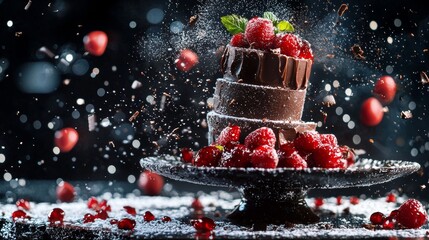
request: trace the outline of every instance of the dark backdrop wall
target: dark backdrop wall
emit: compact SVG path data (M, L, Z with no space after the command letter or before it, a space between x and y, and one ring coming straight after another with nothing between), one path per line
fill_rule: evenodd
M196 149L207 143L205 118L216 78L220 77L218 64L219 48L229 41L229 36L219 23L219 16L236 13L250 18L266 10L272 11L294 23L298 33L312 43L316 57L303 120L319 122L319 132L336 134L340 143L366 151L365 155L378 159L400 159L419 162L425 168L420 175L415 174L371 190L384 192L393 189L404 189L408 194L425 196L426 192L421 186L427 183L427 164L429 146L427 106L429 86L421 83L420 73L428 70L429 42L429 5L423 1L391 1L387 4L370 1L348 1L349 10L341 17L336 13L342 1L232 1L228 0L192 1L80 1L24 1L0 0L0 178L8 181L12 179L127 180L131 176L137 177L141 170L138 161L144 156L162 153L175 153L179 148L187 146ZM380 126L370 128L361 125L359 119L360 104L369 96L378 77L385 74L393 76L400 87ZM85 54L82 38L92 30L104 30L110 39L106 51L100 58ZM65 127L73 127L78 131L80 139L74 149L68 153L59 153L53 142L55 131ZM183 74L174 67L174 59L182 48L191 48L200 56L200 63L191 71ZM35 85L34 80L26 84L25 79L41 75L55 85L49 93L31 93L23 89L23 85ZM364 51L365 59L355 59L349 48L358 43ZM323 96L334 94L337 104L331 107L322 106ZM400 119L400 111L411 110L413 119ZM194 27L188 24L189 18L197 13L200 17ZM95 118L96 128L90 132L88 125ZM133 122L128 119L137 111L141 112ZM136 81L142 84L135 88Z

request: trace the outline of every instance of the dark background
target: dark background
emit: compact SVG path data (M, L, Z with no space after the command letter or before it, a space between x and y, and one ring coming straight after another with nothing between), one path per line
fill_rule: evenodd
M219 16L235 13L248 17L260 14L266 9L292 20L299 34L311 42L316 56L303 119L307 121L324 122L323 112L327 114L326 122L318 128L319 132L336 134L340 143L366 151L366 155L375 159L399 159L419 162L424 169L421 175L416 174L381 186L361 190L384 192L394 189L423 197L428 193L419 187L427 183L427 163L429 147L427 104L429 99L428 86L421 84L420 71L428 71L429 25L429 5L421 1L391 1L387 4L358 1L343 2L339 1L182 1L33 1L26 11L27 1L0 0L0 179L28 179L113 180L126 181L131 176L137 177L141 171L138 161L144 156L162 153L172 153L185 146L197 149L206 143L205 114L209 111L206 102L212 96L215 79L219 77L217 49L228 41L229 36L217 20ZM359 105L370 95L375 79L385 74L391 75L398 82L398 93L380 125L372 128L359 125ZM56 68L61 81L57 89L47 94L27 93L21 90L18 83L25 63L47 62ZM82 40L84 35L93 30L104 30L110 39L104 56L96 57L85 54ZM80 137L78 144L70 153L55 153L53 140L55 131L64 127L76 127ZM200 63L191 72L183 73L175 68L173 62L179 50L188 47L200 54ZM161 9L165 15L160 23L149 23L147 16L149 11L155 8ZM349 49L354 44L360 44L365 52L366 60L355 60ZM72 66L78 59L85 60L89 70L82 74L74 74ZM329 108L320 103L326 94L335 94L337 106ZM184 29L179 33L170 32L170 25L175 21L181 22ZM96 131L88 131L88 115L96 116ZM348 3L349 9L342 17L338 17L336 11L342 3ZM400 111L412 110L414 118L405 120L400 118ZM194 27L188 26L188 19L195 14L202 16ZM60 61L69 53L75 57L67 67ZM40 51L44 46L56 55L53 59ZM325 84L331 84L336 80L341 84L325 92ZM144 109L134 122L129 121L132 113ZM137 89L130 88L135 79L142 83L142 87ZM372 31L368 24L375 20L379 27ZM344 114L348 114L353 124L343 121ZM100 123L107 118L111 124L105 127ZM79 105L76 99L85 99L85 104ZM109 166L115 166L115 171L108 172ZM400 19L400 26L395 26L395 19ZM343 113L337 115L338 107L342 107ZM352 95L346 95L346 89L351 89ZM326 54L334 54L335 58L327 58ZM393 37L393 43L388 43L388 37ZM361 140L354 143L357 135ZM12 27L6 24L12 20Z

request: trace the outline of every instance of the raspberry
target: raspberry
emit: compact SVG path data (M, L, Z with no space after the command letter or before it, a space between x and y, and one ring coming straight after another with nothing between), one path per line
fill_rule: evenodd
M359 204L359 200L360 201L358 197L354 196L351 196L349 200L352 205L356 205Z
M250 162L251 160L251 164L253 167L262 168L275 168L278 164L279 159L275 149L272 147L267 145L263 145L258 147L252 152Z
M245 146L241 144L238 144L231 150L229 152L225 151L223 152L222 157L220 162L220 166L225 167L235 167L240 168L240 167L244 168L249 166L250 164L250 150Z
M202 217L202 218L190 221L192 226L199 232L209 232L215 229L216 225L214 221L210 218L206 217Z
M278 34L275 39L275 48L280 48L280 53L291 57L297 57L300 55L301 47L301 39L297 36L291 33L286 33L288 34Z
M249 44L246 38L245 37L244 33L239 33L234 35L233 35L232 39L231 37L230 45L236 47L240 47L245 48L249 47Z
M56 191L56 195L58 200L62 202L71 202L74 200L76 193L74 187L70 183L63 181L57 186Z
M24 199L19 199L18 201L17 199L16 205L18 208L19 209L28 210L26 211L30 210L30 202Z
M187 163L191 163L193 158L194 154L192 150L193 149L188 148L184 147L186 148L182 148L181 151L182 160Z
M171 218L168 216L164 216L161 218L162 222L171 222Z
M317 131L307 131L298 134L297 138L295 138L294 143L295 148L299 151L306 152L311 152L318 148L321 145L320 136Z
M392 203L396 202L396 195L393 193L389 193L386 198L386 202L394 202Z
M397 87L394 79L388 75L384 75L379 78L375 84L373 91L374 95L384 104L388 104L392 102L394 99L397 91Z
M234 126L236 125L232 126L229 126L223 129L219 135L216 141L217 143L218 144L222 146L227 146L229 143L238 142L240 138L241 130L239 126Z
M149 211L146 211L144 214L144 221L149 222L155 220L155 216Z
M395 228L396 226L397 220L389 217L388 217L384 219L382 223L382 228L384 229L388 229L390 230Z
M54 208L49 214L48 219L51 224L55 224L58 223L62 224L64 219L65 213L62 209L58 208Z
M314 56L311 48L311 44L306 40L302 40L302 44L298 58L308 59L314 61Z
M204 207L200 200L198 200L200 199L196 197L196 199L195 197L191 204L191 207L195 210L203 210L204 208Z
M12 215L12 220L15 221L18 219L22 219L29 218L29 216L22 210L17 210L13 212Z
M86 51L95 56L101 56L105 52L108 42L108 38L106 33L102 31L93 31L89 33L83 38L84 47L85 46Z
M245 146L251 150L252 150L259 146L266 145L271 146L269 147L274 147L276 142L276 138L275 134L271 128L263 127L261 127L248 134L245 139Z
M214 146L205 146L199 150L196 156L193 161L193 165L198 166L213 166L213 167L217 166L221 158L222 154L222 152L218 147Z
M102 209L101 209L99 210L98 210L95 216L95 218L96 218L100 219L105 220L109 217L107 213L108 212Z
M332 134L320 134L320 140L322 144L326 144L334 146L338 146L338 142L336 136Z
M141 173L138 180L138 184L139 188L145 192L145 194L153 196L160 195L163 189L164 183L164 178L158 174L157 173L146 170L145 171Z
M414 199L410 199L408 200L402 204L398 210L397 221L403 226L407 228L418 228L422 226L426 221L427 219L427 213L425 209L421 203L418 200Z
M287 157L293 154L296 150L293 142L287 142L281 145L280 146L278 151L279 159L282 157Z
M274 27L272 21L264 18L255 17L249 20L246 26L245 33L245 37L250 45L254 48L259 49L267 50L271 48L275 38Z
M370 97L363 102L361 106L360 113L360 120L363 125L371 127L378 125L382 120L384 115L384 112L383 107L379 100L373 97Z
M117 225L119 229L128 230L133 230L136 224L135 220L133 220L128 218L125 218L121 219L121 220L117 222Z
M310 155L308 164L310 167L331 168L346 168L346 166L345 162L341 161L342 154L338 147L334 147L330 145L323 145L318 148Z
M341 145L343 146L339 146L340 150L342 153L342 158L346 160L347 164L347 166L350 166L354 164L356 157L352 149L349 147L345 145Z
M371 223L377 225L381 225L385 221L385 217L383 213L379 212L375 212L371 214L370 219Z
M85 214L83 219L83 223L87 223L94 222L96 218L95 216L89 213L88 213L86 214Z
M133 216L135 216L137 213L135 208L130 206L125 206L123 207L127 213Z
M298 169L307 168L307 162L297 153L299 152L293 152L290 156L286 157L284 156L286 155L279 156L279 162L277 167L281 167L292 168Z
M338 196L337 195L336 200L337 205L341 205L342 203L342 196Z
M314 199L314 203L316 208L320 208L324 203L324 199L322 197L318 197Z

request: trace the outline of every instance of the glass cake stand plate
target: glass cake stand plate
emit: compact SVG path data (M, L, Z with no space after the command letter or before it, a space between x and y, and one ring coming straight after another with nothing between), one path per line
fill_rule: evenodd
M160 155L141 159L140 163L142 167L169 178L176 180L205 185L237 188L242 195L241 201L227 217L233 222L241 225L264 224L284 224L285 222L307 224L319 222L319 217L313 212L304 199L309 189L329 189L367 186L384 183L403 176L411 174L419 170L421 166L417 163L397 160L389 160L381 161L363 158L358 160L353 166L346 169L332 169L310 168L306 169L280 168L271 169L249 168L203 167L198 167L184 163L177 157L169 155Z

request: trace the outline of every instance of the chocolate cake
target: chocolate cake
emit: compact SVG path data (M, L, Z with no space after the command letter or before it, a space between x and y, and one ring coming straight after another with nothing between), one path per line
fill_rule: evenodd
M224 77L217 79L214 95L214 110L209 112L207 118L209 126L209 145L214 141L222 130L229 125L239 125L244 136L256 129L264 126L272 128L281 142L294 139L297 133L310 130L315 130L316 126L315 122L305 122L301 120L312 64L312 60L295 58L271 51L267 51L249 48L234 47L227 44L221 60L221 70Z

